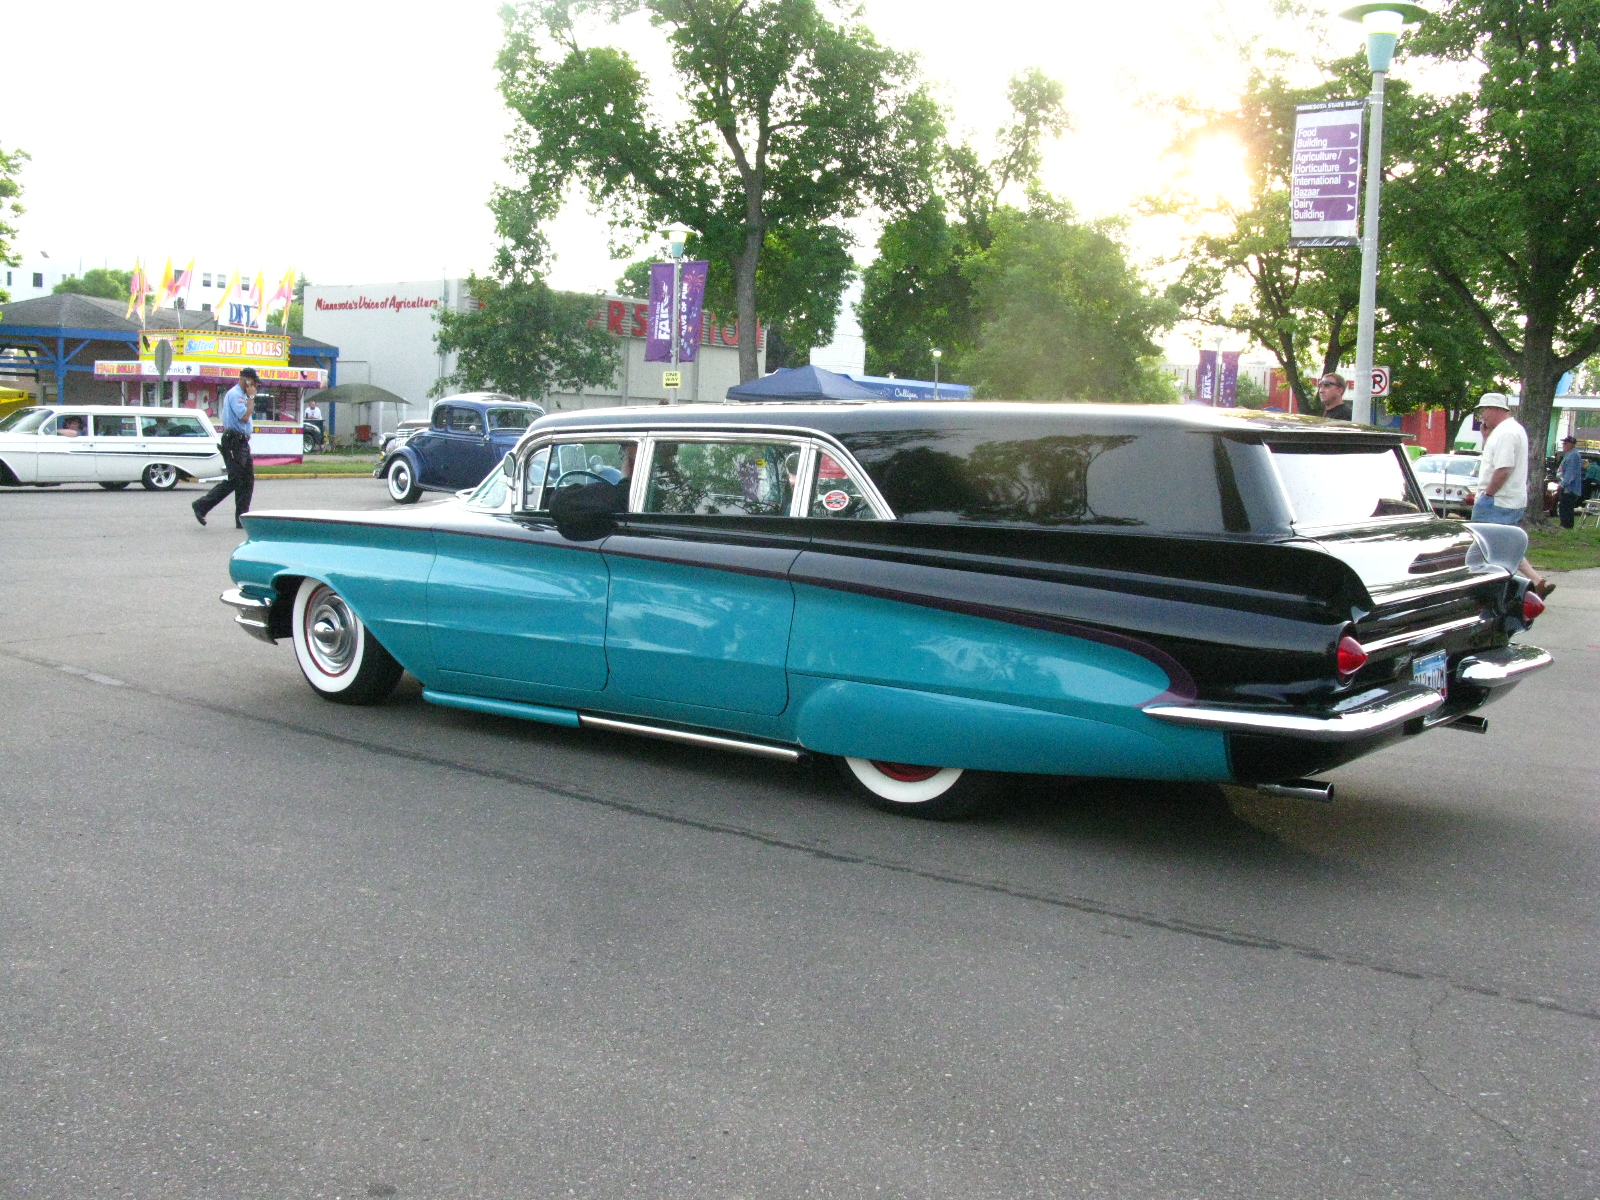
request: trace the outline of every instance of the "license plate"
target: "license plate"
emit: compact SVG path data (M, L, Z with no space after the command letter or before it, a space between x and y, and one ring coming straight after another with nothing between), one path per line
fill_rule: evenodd
M1441 650L1415 660L1413 664L1413 682L1438 691L1443 695L1447 694L1448 667L1448 656L1446 651Z

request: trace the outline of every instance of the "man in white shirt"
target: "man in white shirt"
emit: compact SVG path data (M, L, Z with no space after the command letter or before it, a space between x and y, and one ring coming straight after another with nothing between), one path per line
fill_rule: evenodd
M1499 393L1486 393L1481 397L1476 413L1485 434L1479 469L1480 488L1474 503L1471 521L1518 525L1524 516L1528 500L1528 460L1529 446L1526 430L1510 415L1508 397ZM1555 588L1524 557L1518 571L1530 580L1541 599Z

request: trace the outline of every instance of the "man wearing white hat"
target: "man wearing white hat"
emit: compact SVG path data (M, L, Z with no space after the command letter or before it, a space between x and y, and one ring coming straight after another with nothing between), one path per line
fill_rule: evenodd
M1529 445L1526 431L1510 414L1508 397L1500 393L1486 393L1481 397L1476 413L1485 435L1479 470L1479 489L1472 511L1471 521L1515 525L1522 521L1528 502L1527 480ZM1535 591L1542 597L1554 589L1524 558L1518 571L1533 582Z

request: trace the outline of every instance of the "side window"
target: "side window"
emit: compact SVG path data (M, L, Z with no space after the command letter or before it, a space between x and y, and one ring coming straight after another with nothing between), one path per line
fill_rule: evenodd
M70 437L87 436L89 428L87 414L66 413L59 417L56 431L59 436Z
M482 417L476 410L464 407L451 407L449 415L449 429L453 432L475 434L481 434L483 430Z
M788 516L794 489L793 467L798 461L793 444L752 442L658 442L655 446L643 512L680 515Z
M186 416L169 416L155 417L148 416L140 418L144 437L198 437L205 436L205 430L198 418Z
M95 437L138 437L137 418L132 415L114 415L96 414L93 419Z
M841 464L826 452L818 453L817 475L807 509L808 516L841 519L874 520L876 516L869 502Z
M524 508L533 511L548 511L551 498L557 489L601 485L615 487L631 480L638 444L630 441L560 443L540 449L530 460L525 483Z
M452 406L441 405L432 412L432 428L436 430L443 430L447 428L450 414L453 410Z

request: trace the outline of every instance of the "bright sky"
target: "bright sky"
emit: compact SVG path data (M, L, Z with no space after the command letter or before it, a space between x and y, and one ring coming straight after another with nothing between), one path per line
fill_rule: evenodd
M158 10L121 0L15 6L7 15L8 92L0 108L0 146L28 150L18 250L127 269L136 254L157 266L168 257L279 275L291 265L321 284L432 278L486 268L494 245L486 197L503 172L503 137L510 123L495 91L499 0L426 5L385 0L279 0L275 4ZM1076 129L1047 153L1044 182L1088 215L1121 214L1185 169L1199 191L1238 188L1237 150L1222 144L1194 164L1166 155L1175 120L1158 102L1184 95L1223 104L1243 79L1242 45L1251 37L1301 48L1334 34L1340 52L1360 47L1359 27L1325 19L1290 28L1272 16L1270 0L1149 0L1141 6L1034 0L868 0L865 19L884 43L916 52L955 129L972 131L984 147L1005 116L1004 85L1013 73L1036 64L1064 82ZM577 206L554 229L556 285L585 290L609 287L621 268L608 259L605 225ZM1132 239L1144 255L1171 250L1171 231L1142 225ZM660 57L658 37L636 23L621 38L647 60Z

